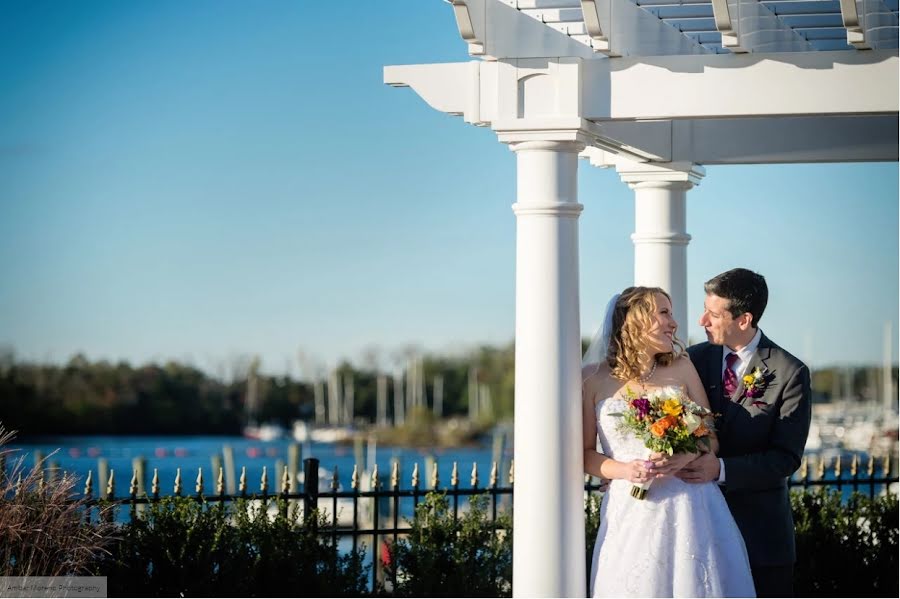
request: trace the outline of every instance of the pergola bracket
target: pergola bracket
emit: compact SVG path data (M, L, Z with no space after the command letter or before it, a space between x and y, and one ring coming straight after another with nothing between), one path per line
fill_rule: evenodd
M459 33L463 40L468 44L469 54L475 56L483 55L485 46L484 41L484 30L483 5L482 0L477 0L481 7L481 14L475 13L477 20L473 18L473 13L470 9L469 3L474 0L448 0L452 6Z
M856 0L840 0L840 7L842 23L847 32L847 43L858 50L867 50L872 48L866 40L864 24L861 21L859 12Z
M580 0L581 7L585 26L587 33L591 39L591 45L595 51L602 53L608 56L620 56L612 50L608 32L612 20L611 11L612 4L611 0ZM603 18L601 18L601 10L603 13Z
M738 24L740 21L740 2L734 3L738 13L732 18L728 0L711 0L716 28L720 33L723 48L727 48L736 53L743 53L748 51L740 45L740 35L738 29Z

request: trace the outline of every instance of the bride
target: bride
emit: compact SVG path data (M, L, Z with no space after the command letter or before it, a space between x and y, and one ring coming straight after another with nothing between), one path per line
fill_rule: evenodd
M612 480L601 504L601 521L592 559L591 594L595 597L755 597L745 545L717 483L690 484L672 476L698 454L651 454L640 438L619 428L620 416L626 406L623 396L629 391L641 393L676 386L693 401L709 410L709 403L697 372L675 336L676 328L669 296L660 288L629 287L609 302L604 325L585 355L583 398L584 469L588 474ZM632 484L653 483L643 501L630 494ZM718 444L712 433L710 450L715 452Z

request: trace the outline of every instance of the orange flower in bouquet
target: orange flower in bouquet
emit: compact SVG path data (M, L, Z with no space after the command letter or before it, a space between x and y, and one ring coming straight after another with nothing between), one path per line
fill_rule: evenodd
M670 455L677 453L696 453L702 447L709 448L709 434L713 428L712 421L713 414L707 409L691 401L680 388L666 387L638 395L626 387L625 398L628 407L623 413L613 414L622 418L620 428L633 434L640 438L650 453L658 452ZM650 482L634 485L632 496L643 500Z

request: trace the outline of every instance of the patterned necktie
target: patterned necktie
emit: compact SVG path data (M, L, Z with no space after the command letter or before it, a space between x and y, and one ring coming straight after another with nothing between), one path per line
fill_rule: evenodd
M734 366L738 359L738 355L732 351L725 357L726 367L723 374L723 393L726 398L731 398L737 389L738 385L737 377L734 371Z

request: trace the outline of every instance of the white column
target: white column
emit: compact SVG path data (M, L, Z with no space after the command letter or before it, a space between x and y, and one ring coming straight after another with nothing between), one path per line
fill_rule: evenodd
M583 76L590 60L552 52L545 58L502 60L448 68L433 65L385 68L385 82L394 85L410 85L433 107L447 113L462 114L467 122L489 126L517 155L517 203L513 206L517 219L515 405L515 465L513 594L517 597L584 597L586 593L580 375L581 345L579 321L577 220L582 208L577 202L577 156L581 150L597 141L602 129L583 117L585 92L590 86ZM470 402L477 398L477 381L470 380Z
M705 170L700 166L684 165L677 169L635 163L631 165L618 167L619 176L635 191L635 231L632 235L635 251L634 285L655 286L665 289L671 295L674 315L679 327L678 337L687 344L687 333L693 320L688 316L687 269L687 247L691 237L686 231L686 192L696 185L705 174Z
M513 593L515 597L585 597L584 518L580 396L580 348L578 261L578 217L583 207L577 202L577 154L585 145L579 141L519 141L509 144L517 156L517 202L513 207L517 220L515 378L515 465Z

